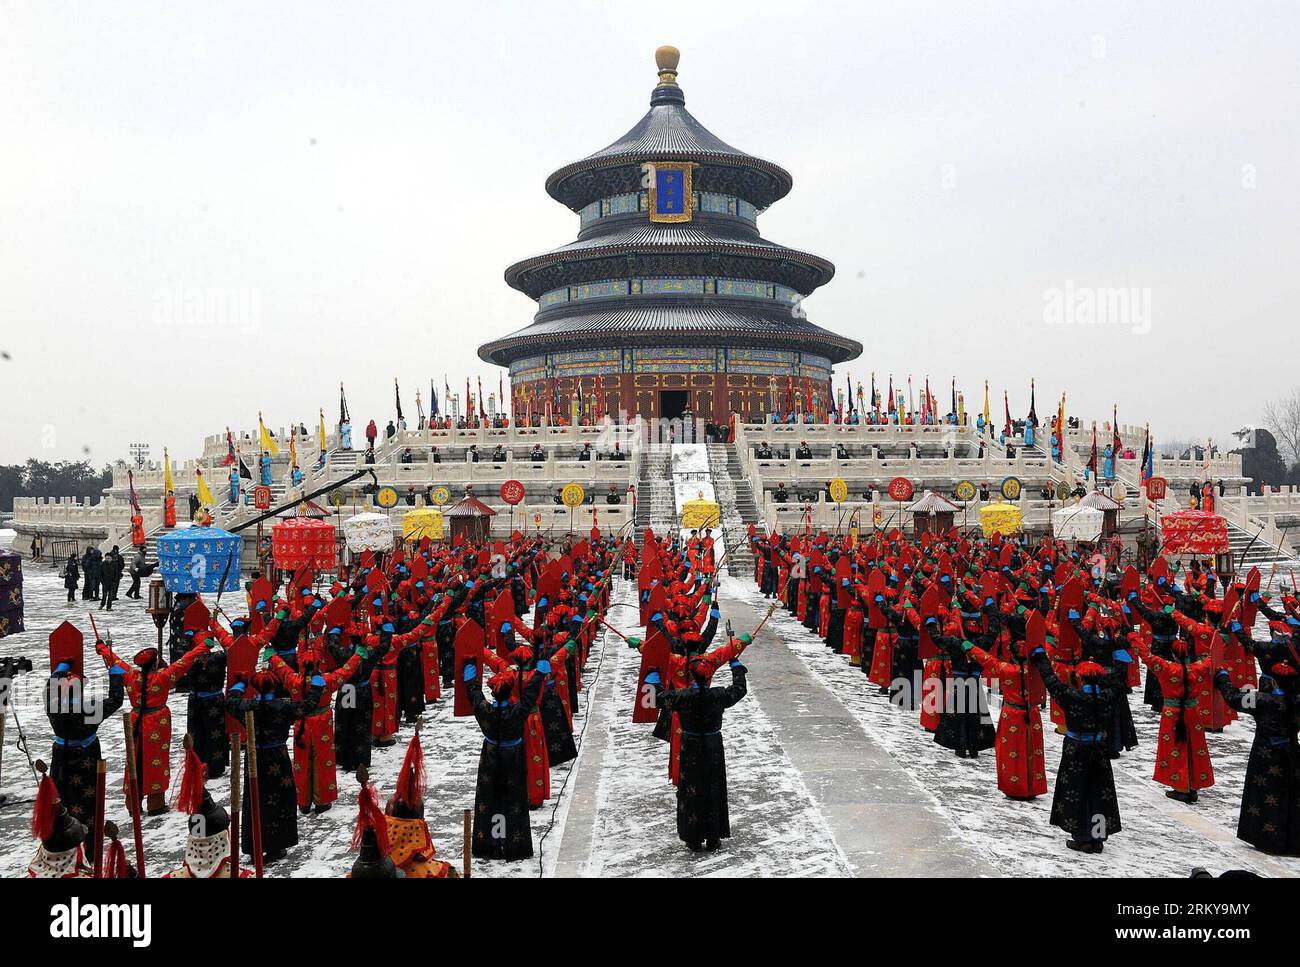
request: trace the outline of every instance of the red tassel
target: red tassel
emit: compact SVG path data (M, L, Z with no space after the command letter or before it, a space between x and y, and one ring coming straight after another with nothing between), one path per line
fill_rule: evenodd
M426 783L425 762L418 730L410 741L399 775L396 790L389 804L390 810L393 801L398 801L411 808L423 802Z
M118 839L114 838L110 842L104 866L103 877L125 879L130 877L130 869L124 847Z
M39 785L32 816L31 829L32 836L42 840L48 839L53 833L55 816L61 801L57 788L53 780L48 774L44 774Z
M193 749L189 748L186 753L182 779L172 803L173 808L187 815L192 815L201 812L204 795L204 785L206 777L206 768Z
M389 851L389 842L387 832L387 820L379 805L377 790L370 784L364 784L358 793L358 815L353 836L352 845L355 850L361 846L364 831L369 828L374 830L380 852L386 856Z

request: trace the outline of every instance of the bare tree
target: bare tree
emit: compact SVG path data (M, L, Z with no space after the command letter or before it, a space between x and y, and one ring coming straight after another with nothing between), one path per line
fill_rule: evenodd
M1296 387L1288 396L1269 402L1264 409L1264 421L1277 440L1280 452L1290 465L1300 461L1300 387Z

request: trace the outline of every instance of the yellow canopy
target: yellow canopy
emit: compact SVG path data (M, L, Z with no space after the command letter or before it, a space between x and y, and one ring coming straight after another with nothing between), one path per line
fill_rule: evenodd
M417 541L426 537L432 540L442 540L444 536L444 519L441 511L429 508L422 508L409 511L402 518L403 541Z
M988 504L980 509L980 519L982 530L986 537L991 535L995 532L1005 535L1018 534L1022 528L1022 514L1018 505L1009 503Z
M720 508L718 503L706 499L702 496L684 503L682 507L682 526L689 529L717 528L720 523Z

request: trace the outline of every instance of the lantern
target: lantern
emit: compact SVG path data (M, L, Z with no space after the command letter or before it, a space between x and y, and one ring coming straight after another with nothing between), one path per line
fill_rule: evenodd
M367 550L377 552L387 552L393 548L393 529L387 515L370 512L355 515L344 521L342 525L347 546L352 553L360 553Z
M409 511L402 517L402 533L404 541L418 541L425 538L432 540L442 540L444 536L444 521L442 512L428 507Z
M174 593L199 593L238 590L241 570L241 538L237 535L213 527L190 527L161 535L157 538L157 553L159 561L159 572L167 589Z
M24 631L22 576L21 558L17 553L0 550L0 638Z
M272 554L275 566L281 570L297 572L303 570L318 572L331 569L335 562L335 527L323 520L304 517L295 517L281 521L271 528Z
M983 506L980 510L980 521L983 532L986 538L996 532L1005 536L1017 533L1022 529L1022 515L1018 504L1002 503L994 503Z

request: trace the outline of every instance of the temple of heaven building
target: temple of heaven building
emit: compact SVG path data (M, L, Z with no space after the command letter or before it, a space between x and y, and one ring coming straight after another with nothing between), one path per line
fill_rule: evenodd
M829 403L831 366L859 356L862 344L813 325L804 315L800 300L831 279L835 266L823 258L764 239L758 231L757 215L790 191L793 179L783 168L732 147L715 136L689 113L677 80L678 50L663 46L655 53L659 79L645 116L614 144L552 172L546 183L548 194L580 215L577 241L509 266L505 282L538 302L532 325L480 346L480 358L509 368L516 418L527 408L535 414L551 407L566 419L624 412L650 419L678 417L686 412L722 424L733 411L752 421L790 405L817 410Z

